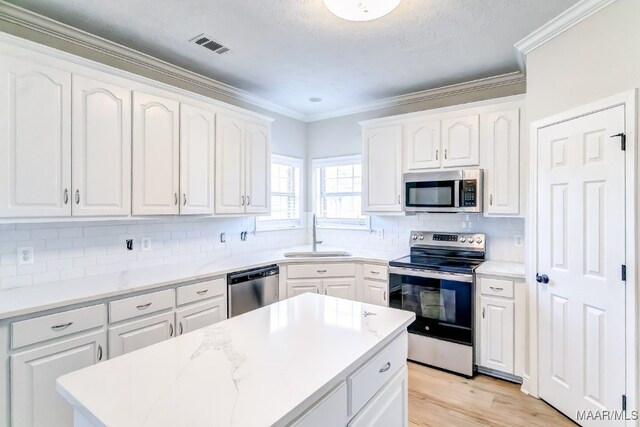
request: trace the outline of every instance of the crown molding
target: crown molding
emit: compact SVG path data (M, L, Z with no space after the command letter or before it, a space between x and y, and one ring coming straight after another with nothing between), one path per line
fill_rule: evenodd
M43 16L4 1L0 1L0 21L5 21L90 50L164 75L207 90L223 96L296 119L306 121L306 115L271 102L245 91L193 72L146 54Z
M515 44L514 46L518 53L518 59L521 69L525 70L525 63L526 55L532 51L548 42L590 16L616 1L617 0L582 0L577 3L530 34Z
M369 103L347 108L319 114L308 115L308 122L317 121L354 114L375 110L394 107L447 97L481 91L499 87L523 83L526 81L524 73L518 71L471 81L412 93L378 100Z

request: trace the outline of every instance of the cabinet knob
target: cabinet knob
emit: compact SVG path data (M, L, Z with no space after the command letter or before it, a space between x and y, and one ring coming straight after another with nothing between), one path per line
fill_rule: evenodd
M446 159L448 158L447 155L448 157L447 150L446 148L444 151L444 158Z
M251 199L249 195L245 196L247 197L247 205L248 207L251 203Z
M174 193L174 203L177 207L178 203L178 194L176 193Z
M491 207L493 204L493 196L491 193L490 196L489 201Z
M182 322L179 322L179 335L182 335L183 333L183 327Z
M186 206L187 202L186 193L183 193L183 206Z
M435 159L438 160L439 160L439 151L440 150L436 149L435 154Z
M483 306L482 313L482 318L485 318L485 309Z
M64 190L63 200L65 205L67 205L69 200L69 190L67 189Z
M245 196L243 196L245 195L241 196L241 203L243 207L245 204Z
M172 337L173 337L174 330L173 325L174 324L170 324L169 327L169 336Z
M102 360L103 356L103 350L101 345L99 345L97 351L97 360L100 361Z
M80 203L80 192L78 188L75 193L75 201L77 205Z

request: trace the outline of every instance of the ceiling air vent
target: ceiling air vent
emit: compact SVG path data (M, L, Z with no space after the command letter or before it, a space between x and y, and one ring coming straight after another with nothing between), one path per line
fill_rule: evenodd
M229 51L229 49L221 44L215 41L209 36L205 34L201 34L189 40L192 42L219 54L223 54Z

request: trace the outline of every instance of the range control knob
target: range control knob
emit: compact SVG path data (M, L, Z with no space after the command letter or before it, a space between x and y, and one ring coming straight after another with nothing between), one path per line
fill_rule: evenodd
M413 234L411 237L412 240L417 240L417 235Z
M421 234L419 237L419 240L424 240L424 235Z
M468 237L467 240L468 243L473 243L474 241L473 237Z
M464 237L460 237L459 240L462 244L463 243L466 241L466 238Z
M481 237L477 237L476 239L476 243L480 244L483 241Z

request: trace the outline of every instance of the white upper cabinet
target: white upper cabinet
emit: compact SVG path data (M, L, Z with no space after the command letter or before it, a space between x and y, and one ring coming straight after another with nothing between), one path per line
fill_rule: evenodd
M381 127L363 129L363 212L402 212L401 198L402 176L402 125L398 124Z
M443 152L442 165L444 167L477 166L480 160L479 151L479 114L473 114L460 117L455 117L442 120L442 148Z
M270 183L271 140L269 124L249 122L239 118L217 114L216 124L216 181L215 214L268 214L270 210L271 189Z
M179 102L157 96L135 91L133 97L133 215L178 214L179 184Z
M485 172L485 185L487 190L485 206L487 214L506 215L515 215L519 214L520 172L520 155L519 150L520 122L520 112L517 107L509 110L493 112L483 115L483 144L487 149L487 162Z
M441 146L440 121L429 119L421 121L409 123L406 127L406 138L407 170L413 170L439 168L441 160Z
M268 213L270 210L270 187L271 176L270 169L271 159L270 138L270 134L268 126L252 123L248 123L246 127L245 172L246 170L246 213Z
M214 186L215 119L214 112L182 103L180 109L180 214L213 214Z
M71 214L71 76L69 72L7 57L0 61L0 168L0 217L32 217L67 216Z
M72 153L73 186L72 211L73 216L130 215L131 209L131 92L121 87L78 75L73 75L73 107L72 128L73 132Z

